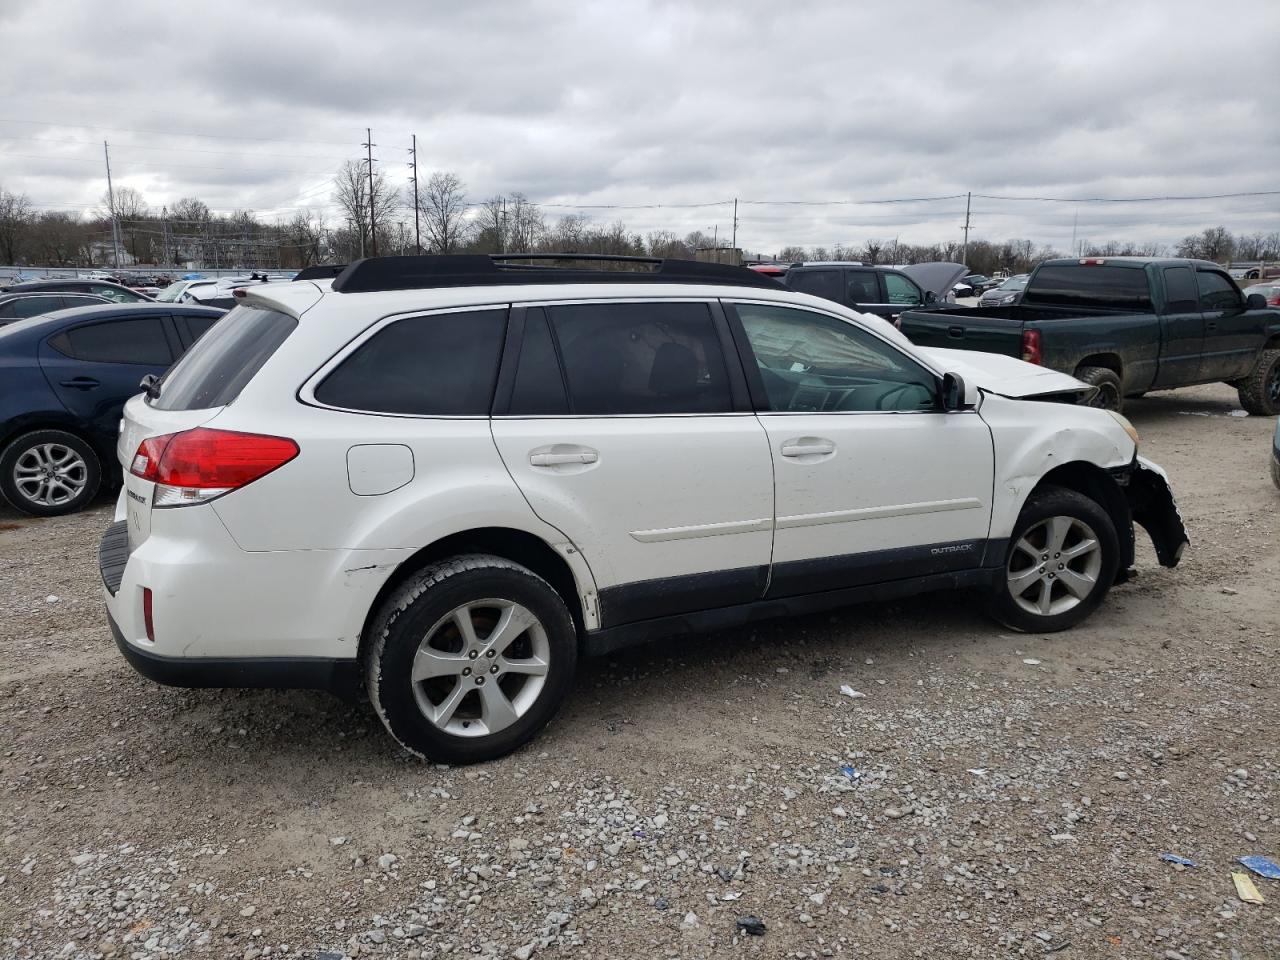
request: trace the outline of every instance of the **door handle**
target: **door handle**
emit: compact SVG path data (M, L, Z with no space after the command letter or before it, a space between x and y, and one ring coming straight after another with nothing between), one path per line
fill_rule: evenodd
M69 380L60 381L61 386L74 389L87 390L95 388L101 384L97 379L86 377L76 377Z
M781 454L785 457L798 457L830 454L835 451L835 444L829 440L813 439L785 441L781 446Z
M965 328L961 326L952 326L948 328L948 335L953 338L963 338L965 332Z
M569 464L590 464L598 461L598 453L594 451L583 451L571 453L534 453L529 456L529 463L534 466L551 466Z

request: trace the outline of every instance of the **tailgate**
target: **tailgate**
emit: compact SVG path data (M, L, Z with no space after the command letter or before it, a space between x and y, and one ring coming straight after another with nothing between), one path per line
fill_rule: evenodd
M128 533L128 548L130 553L149 537L151 530L151 514L155 484L131 474L130 467L141 442L147 438L189 430L208 422L221 413L221 408L194 410L159 410L145 402L145 395L140 394L129 400L124 408L117 445L117 457L122 469Z
M1023 325L1021 321L963 309L951 311L907 311L900 315L900 331L916 345L978 351L1020 357L1022 350L1022 335Z

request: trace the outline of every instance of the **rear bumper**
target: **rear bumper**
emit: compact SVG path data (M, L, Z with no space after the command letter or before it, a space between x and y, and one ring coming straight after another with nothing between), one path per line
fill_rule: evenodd
M115 642L122 655L137 672L148 679L164 685L191 688L259 688L324 690L348 697L357 690L359 681L357 661L352 659L272 657L250 658L219 658L211 657L189 658L160 656L130 644L109 612L107 620Z

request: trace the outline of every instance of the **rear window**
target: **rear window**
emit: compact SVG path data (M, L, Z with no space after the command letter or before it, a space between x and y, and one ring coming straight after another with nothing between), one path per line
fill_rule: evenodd
M1047 304L1145 311L1151 310L1152 305L1146 271L1137 267L1065 264L1041 267L1032 278L1022 300L1023 305Z
M327 375L313 393L319 403L352 410L424 416L488 416L505 332L507 312L505 308L427 315L395 321L374 334Z
M160 396L151 403L160 410L189 410L222 407L234 401L244 387L297 326L297 320L282 313L257 307L237 306L222 318L181 359L164 378Z

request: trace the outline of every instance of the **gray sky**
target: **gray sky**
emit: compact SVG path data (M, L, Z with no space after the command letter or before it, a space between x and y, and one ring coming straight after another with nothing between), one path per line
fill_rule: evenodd
M91 210L105 190L101 140L110 139L115 182L139 189L153 206L196 195L218 211L249 207L267 218L307 206L334 216L329 179L342 159L361 157L365 127L372 127L379 163L393 181L405 180L410 133L418 134L421 176L446 168L462 177L474 202L498 192L522 191L554 217L586 204L663 205L663 209L582 209L595 219L622 219L634 230L732 230L732 205L716 201L858 201L977 193L1008 197L1121 197L1217 194L1280 190L1280 2L1252 0L1216 7L1179 2L776 2L364 2L183 3L113 0L109 15L101 0L43 0L6 11L0 72L0 186L55 209ZM1280 231L1280 195L1204 201L1105 205L973 200L973 235L995 240L1022 237L1069 247L1076 216L1081 238L1168 241L1217 223L1241 233ZM965 204L963 198L910 204L739 205L738 244L752 250L894 238L919 243L959 238Z

